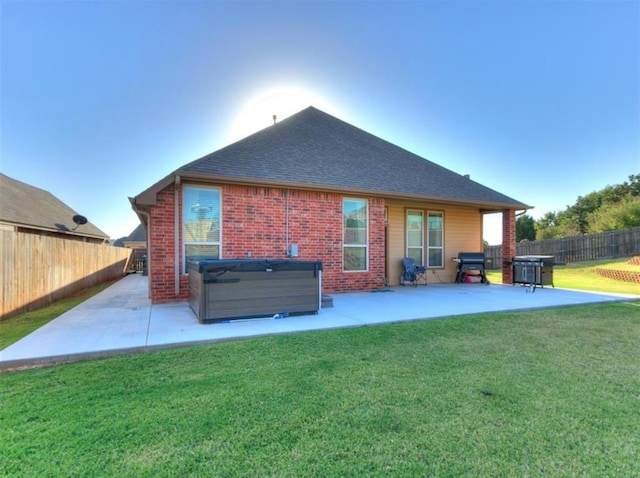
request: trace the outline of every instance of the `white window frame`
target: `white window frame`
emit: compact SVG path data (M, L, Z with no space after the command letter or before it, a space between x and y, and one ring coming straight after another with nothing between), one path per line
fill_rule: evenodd
M425 265L425 255L425 215L423 210L411 209L406 210L405 225L405 245L406 243L405 256L410 258L409 249L420 249L421 258L418 265ZM421 246L411 246L409 243L409 214L418 214L422 217L420 234L421 240Z
M441 265L434 266L429 263L427 266L429 268L445 268L444 259L444 235L445 237L444 228L444 211L427 211L426 218L426 258L427 262L430 262L430 250L440 250L441 261ZM432 246L430 243L430 226L429 217L433 215L434 216L439 216L441 219L441 235L440 246Z
M359 273L368 272L369 260L369 200L360 198L343 197L342 204L341 220L342 224L342 269L344 273ZM351 244L345 243L345 201L354 201L363 203L366 207L365 228L366 228L365 235L365 244ZM356 248L364 248L365 252L365 265L364 269L352 270L345 270L345 250L347 247Z
M184 184L182 192L182 222L181 226L182 242L182 254L183 274L188 274L186 259L186 249L188 245L205 245L218 246L218 259L222 259L222 192L222 188L195 184ZM186 241L186 229L185 214L186 202L185 198L187 189L199 189L204 190L217 191L218 195L219 210L218 213L219 229L220 227L218 241Z

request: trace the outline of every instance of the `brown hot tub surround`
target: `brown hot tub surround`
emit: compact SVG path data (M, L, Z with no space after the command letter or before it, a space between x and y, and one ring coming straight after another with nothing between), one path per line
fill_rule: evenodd
M317 313L321 306L321 285L322 263L313 261L281 260L233 259L229 260L208 260L188 263L189 280L189 304L199 321L203 323L232 319L265 317L277 315L302 314Z

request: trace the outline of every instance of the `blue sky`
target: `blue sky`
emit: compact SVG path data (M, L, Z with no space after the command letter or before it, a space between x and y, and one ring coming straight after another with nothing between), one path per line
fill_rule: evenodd
M271 123L273 112L280 118L311 104L363 129L536 208L528 212L536 218L574 203L578 196L625 181L630 174L640 173L640 1L560 1L546 0L342 2L91 1L3 0L0 7L1 47L1 141L0 172L50 191L114 238L129 234L138 222L127 201L178 167ZM500 241L499 220L487 217L485 236L492 244Z

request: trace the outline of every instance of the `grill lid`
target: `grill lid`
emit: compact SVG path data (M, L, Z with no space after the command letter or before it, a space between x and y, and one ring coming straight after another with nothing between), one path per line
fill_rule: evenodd
M544 265L553 265L555 261L555 257L551 255L523 255L521 256L516 256L513 258L513 262L519 262L544 263Z
M483 252L458 252L458 263L469 263L484 264L485 260L485 256Z

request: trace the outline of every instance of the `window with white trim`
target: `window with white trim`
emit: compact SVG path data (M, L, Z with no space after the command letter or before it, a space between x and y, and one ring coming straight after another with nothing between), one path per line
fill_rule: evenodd
M443 267L444 262L443 217L443 213L439 212L427 212L427 235L428 267Z
M406 218L406 256L415 259L416 264L422 266L424 262L424 215L422 211L412 210L408 210Z
M187 269L187 262L192 261L215 259L220 259L221 232L220 225L220 192L218 188L184 185L183 190L183 261L185 274Z
M424 265L431 268L442 268L444 263L443 213L439 212L426 212L426 225L425 222L425 213L420 210L407 210L406 215L406 257L410 257L414 259L417 265Z
M358 271L366 271L368 267L368 200L343 198L343 271L353 272Z

